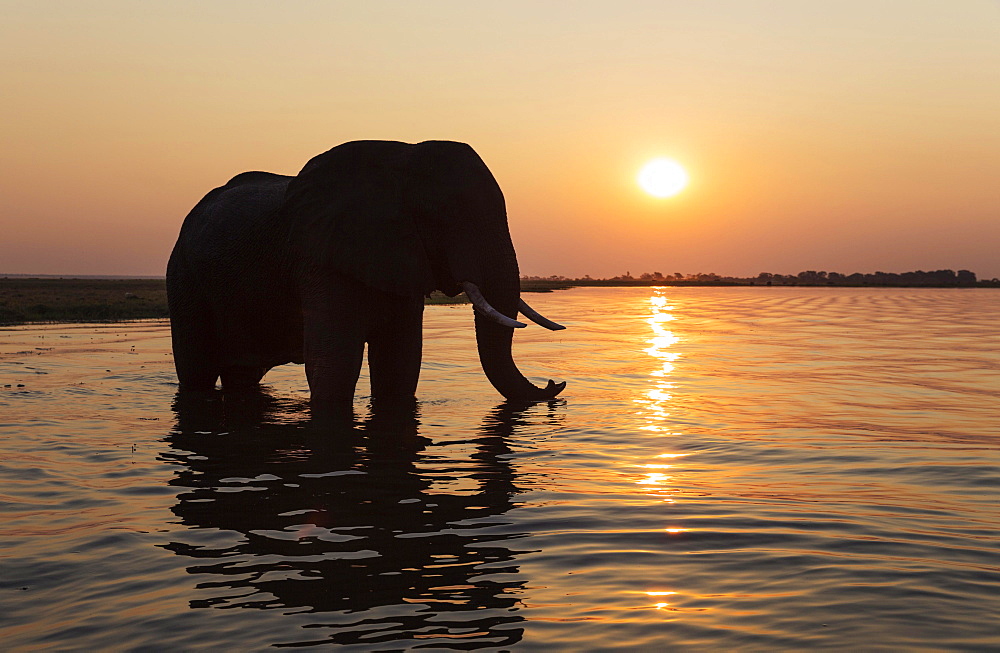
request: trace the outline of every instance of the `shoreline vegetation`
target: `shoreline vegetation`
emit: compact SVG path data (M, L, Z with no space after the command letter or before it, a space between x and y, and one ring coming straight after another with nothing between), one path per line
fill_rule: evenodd
M115 322L146 319L161 319L169 317L164 278L95 278L0 276L0 327L30 323L85 322ZM526 276L521 279L521 292L547 292L582 286L617 287L646 286L794 286L962 288L983 287L1000 288L1000 279L980 280L970 271L937 270L900 273L843 274L823 271L807 271L792 275L762 273L754 277L730 277L707 273L687 275L676 273L664 275L658 272L644 273L635 278L628 272L616 277L602 279L585 276L581 278ZM469 302L463 294L452 299L436 291L425 303L430 304L463 304Z

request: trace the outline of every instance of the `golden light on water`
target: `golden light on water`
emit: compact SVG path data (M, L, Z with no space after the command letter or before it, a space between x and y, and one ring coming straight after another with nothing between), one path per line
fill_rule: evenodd
M641 170L638 176L638 183L647 193L655 197L664 198L671 197L681 192L689 184L689 176L685 169L675 160L666 158L656 158L647 163Z
M646 424L639 428L663 434L667 433L663 423L669 416L668 407L671 400L674 384L669 378L674 369L674 364L681 356L669 349L678 343L679 339L666 325L676 319L672 313L674 309L665 297L663 288L653 288L654 294L649 300L651 314L646 320L652 331L652 335L647 342L649 346L643 351L660 363L657 368L648 372L653 381L652 387L645 392L644 397L634 400L645 409L641 412L646 418Z
M682 340L666 327L677 318L672 312L674 308L665 296L666 288L653 288L653 294L648 300L651 313L645 320L651 330L645 341L646 347L643 351L657 363L656 367L648 372L650 384L634 402L640 407L636 414L641 421L640 429L661 436L677 435L669 429L670 410L675 383L671 379L675 362L681 358L680 354L670 349ZM646 494L656 497L667 503L673 503L671 486L672 476L666 472L673 467L672 459L689 455L684 453L663 453L655 456L656 461L638 465L643 472L634 483L643 488ZM667 529L671 533L680 531Z
M670 591L650 591L645 594L650 597L657 597L671 596L676 594L676 592ZM670 605L669 603L665 602L661 600L655 603L653 607L656 609L662 609Z

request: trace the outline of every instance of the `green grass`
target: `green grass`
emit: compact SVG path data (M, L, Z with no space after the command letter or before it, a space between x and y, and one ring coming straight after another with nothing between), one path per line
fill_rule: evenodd
M165 281L161 279L134 279L0 278L0 326L35 322L107 322L168 317ZM523 292L545 292L569 286L560 282L525 280ZM450 298L436 291L426 300L426 304L466 304L469 299L463 294Z
M68 322L117 321L168 317L165 282L161 279L128 279L120 280L100 279L0 278L0 326L30 322Z
M579 284L571 280L537 279L521 279L520 286L522 292L551 292L555 290L561 290L573 287Z
M458 295L454 297L449 297L439 291L433 291L431 296L425 299L425 305L465 304L470 302L464 293Z

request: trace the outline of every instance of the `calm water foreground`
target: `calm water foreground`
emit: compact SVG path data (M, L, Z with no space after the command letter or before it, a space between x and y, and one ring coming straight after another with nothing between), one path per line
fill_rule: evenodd
M533 406L503 405L478 368L469 306L427 308L420 408L415 416L371 414L360 396L354 429L310 423L302 367L274 369L260 397L176 402L167 323L0 328L0 387L0 433L0 649L243 650L337 644L348 650L420 649L689 650L743 649L997 650L1000 640L1000 292L989 290L757 288L584 288L531 297L536 308L571 328L555 334L534 326L517 333L515 354L528 377L569 380L563 399Z

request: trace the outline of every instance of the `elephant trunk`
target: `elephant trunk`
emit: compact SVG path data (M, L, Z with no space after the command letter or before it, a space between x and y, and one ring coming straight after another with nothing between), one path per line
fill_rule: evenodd
M484 372L491 383L506 399L534 401L552 399L565 387L565 383L555 383L550 380L544 389L536 386L526 379L517 368L512 356L512 343L514 327L500 324L490 317L476 309L475 314L475 327L479 356ZM482 289L484 297L497 311L510 318L516 318L520 299L519 280L515 274L513 281L508 280L506 283L486 285Z

